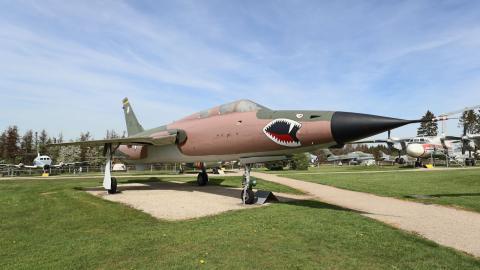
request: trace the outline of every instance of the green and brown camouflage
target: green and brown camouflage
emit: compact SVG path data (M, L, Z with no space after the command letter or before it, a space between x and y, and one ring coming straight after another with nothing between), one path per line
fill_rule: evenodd
M82 144L99 145L110 144L119 146L117 150L132 163L175 162L206 162L240 160L261 162L271 160L277 160L301 152L310 152L323 148L336 147L348 142L368 137L414 122L418 122L372 115L345 112L300 110L272 110L249 100L240 100L219 106L193 114L172 123L148 130L144 130L135 115L129 101L126 97L123 101L123 106L128 135L128 138L69 143L65 144Z

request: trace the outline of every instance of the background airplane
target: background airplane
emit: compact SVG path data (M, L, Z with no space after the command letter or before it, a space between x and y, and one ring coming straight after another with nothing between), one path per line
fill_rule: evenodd
M386 162L394 164L394 163L403 164L404 164L410 161L410 157L408 155L392 156L387 154L382 151L379 151L380 155L379 159L378 160L382 162Z
M342 146L346 143L361 139L412 123L418 123L425 120L407 120L364 114L334 111L272 110L249 100L241 100L219 106L193 114L170 124L147 130L139 123L127 98L124 98L123 105L128 137L124 138L64 143L55 145L81 145L104 146L106 161L103 186L110 193L115 193L117 189L116 180L111 174L112 154L117 151L128 157L128 162L139 164L161 162L196 163L239 160L244 168L244 185L241 196L244 203L253 203L255 194L252 189L253 185L250 179L250 164L287 159L293 153L311 152L323 148ZM209 179L204 165L197 177L197 184L206 185Z
M365 153L361 151L356 151L343 155L334 155L330 150L326 149L323 150L327 157L327 161L329 162L333 162L339 165L343 163L347 163L353 165L358 165L362 164L369 165L374 165L375 163L375 159L373 155L374 154Z

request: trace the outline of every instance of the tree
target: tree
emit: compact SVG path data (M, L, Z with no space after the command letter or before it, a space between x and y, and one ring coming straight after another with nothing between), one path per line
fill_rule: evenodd
M34 161L33 160L36 155L34 147L33 136L33 131L31 130L27 130L23 136L22 136L20 144L20 149L22 156L22 162L25 164L30 164Z
M46 145L48 144L48 140L49 140L47 132L43 129L41 132L39 137L38 138L38 151L42 154L48 154Z
M433 121L428 121L420 123L420 126L417 131L417 136L437 136L438 132L438 123ZM430 120L435 118L434 114L428 110L427 110L426 114L422 117L422 120Z
M297 154L294 154L292 158L291 163L292 169L297 170L307 170L309 165L309 159L306 153L301 153Z
M472 110L467 111L463 112L462 116L460 117L458 127L462 128L463 131L464 129L466 133L471 133L469 134L475 133L480 131L478 128L479 128L480 122L480 115L478 115Z
M1 133L0 138L0 159L4 160L5 158L5 151L6 135L6 131L5 131Z
M85 161L87 158L87 152L89 147L85 146L80 146L80 159L81 161ZM90 133L88 131L84 133L82 132L80 135L79 141L88 141L93 139Z
M49 154L53 161L57 162L58 164L59 160L60 147L49 147L48 150ZM63 141L63 135L61 132L58 137L53 137L51 138L51 142L55 144L56 143L62 143Z
M107 130L106 133L105 139L110 139L119 138L121 137L116 131L112 129L113 130Z
M81 151L79 146L66 146L64 147L60 147L57 161L60 162L67 163L71 163L76 162L80 160L80 157Z
M19 155L19 137L18 130L17 126L11 126L7 128L4 146L5 154L5 158L9 161L13 163L16 163L20 161Z

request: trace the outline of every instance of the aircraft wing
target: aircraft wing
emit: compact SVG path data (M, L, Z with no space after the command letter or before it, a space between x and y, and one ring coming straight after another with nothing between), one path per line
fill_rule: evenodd
M123 138L107 139L99 140L81 141L71 142L52 144L49 146L70 146L74 145L83 146L104 146L105 144L120 145L152 145L159 146L164 145L175 144L177 140L177 135L173 134L171 135L170 134L166 135L153 137L131 137Z
M387 140L377 139L379 140L375 140L361 141L355 141L348 144L363 144L380 143L388 143L388 141Z

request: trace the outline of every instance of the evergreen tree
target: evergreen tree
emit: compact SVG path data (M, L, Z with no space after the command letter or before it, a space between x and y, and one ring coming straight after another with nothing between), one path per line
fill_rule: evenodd
M472 110L470 110L468 111L463 112L462 116L460 117L458 127L462 128L462 133L465 129L466 133L470 133L472 134L477 132L478 119L478 115Z
M46 130L43 129L40 134L38 138L38 149L41 155L42 154L47 155L47 149L46 145L48 144L48 135L46 131Z
M425 122L422 122L417 130L417 136L437 136L438 134L438 123L433 121L429 121ZM430 120L435 118L434 114L428 110L427 110L426 114L422 117L422 120Z
M33 131L31 130L27 130L23 136L22 136L20 144L20 149L22 157L22 163L27 164L31 164L36 155L36 151L34 148L33 135Z
M5 161L5 155L6 153L5 149L6 137L6 131L3 131L0 136L0 159L4 161Z
M14 163L20 162L19 151L19 137L18 130L17 126L9 126L6 132L5 144L4 142L5 157L9 162Z

